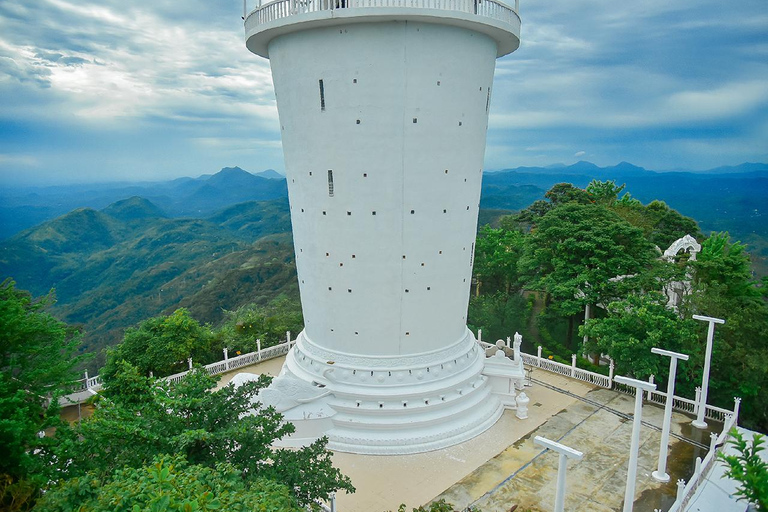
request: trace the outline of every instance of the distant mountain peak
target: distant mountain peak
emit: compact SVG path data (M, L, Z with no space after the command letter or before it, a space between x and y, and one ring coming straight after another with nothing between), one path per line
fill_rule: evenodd
M147 219L166 218L167 216L162 210L147 199L138 196L134 196L127 199L118 201L108 206L101 211L109 216L119 220L125 221L141 219Z
M255 174L256 176L269 179L285 179L285 176L272 169L268 169L261 172Z

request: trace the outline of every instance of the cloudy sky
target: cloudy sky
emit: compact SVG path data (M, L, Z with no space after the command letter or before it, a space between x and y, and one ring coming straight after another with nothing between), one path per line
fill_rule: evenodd
M1 0L0 5L0 184L166 179L214 172L224 166L239 166L252 171L283 168L276 107L268 63L244 49L240 0ZM522 46L517 52L498 60L486 153L487 169L590 161L605 167L625 160L651 169L703 169L752 161L768 162L768 2L764 0L717 2L710 0L644 0L636 3L611 0L521 0Z

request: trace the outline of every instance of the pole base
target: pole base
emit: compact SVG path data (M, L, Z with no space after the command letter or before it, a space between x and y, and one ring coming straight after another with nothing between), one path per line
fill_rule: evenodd
M669 474L665 473L660 473L657 471L653 471L651 475L653 479L659 482L665 483L670 481L670 477Z
M692 420L691 424L692 426L699 429L706 429L708 425L705 421Z

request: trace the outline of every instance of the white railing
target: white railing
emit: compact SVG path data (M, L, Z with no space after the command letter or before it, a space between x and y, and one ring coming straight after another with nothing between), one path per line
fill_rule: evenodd
M330 11L351 8L405 8L432 9L461 12L470 14L474 14L509 24L516 24L518 20L519 0L515 0L515 9L497 0L274 0L274 1L260 5L245 15L248 10L244 1L244 14L246 31L284 17L313 12Z
M637 388L623 385L613 380L614 368L612 360L609 367L609 376L576 367L576 356L572 355L571 365L566 364L542 357L542 347L538 346L537 356L521 352L520 354L525 365L545 370L554 373L579 380L608 389L611 389L634 396ZM677 396L673 396L673 409L684 413L695 414L698 410L700 391L697 387L697 393L696 400ZM734 415L734 411L707 404L705 410L705 417L723 423L728 415ZM647 400L662 406L666 405L667 395L662 391L654 391L647 394ZM485 349L495 346L485 342L477 341ZM652 375L649 381L653 382L654 377Z
M712 467L717 461L717 453L721 451L724 446L730 438L730 430L738 424L738 413L740 402L740 398L735 398L735 407L733 412L725 415L723 429L719 436L713 433L711 435L710 449L704 459L697 458L694 473L689 480L687 484L682 480L678 480L678 488L676 500L668 510L668 512L676 512L683 511L698 488L702 484Z
M208 364L203 367L209 375L218 375L239 368L285 355L295 343L288 332L286 336L286 341L274 346L262 349L260 340L256 340L259 350L229 358L227 351L225 348L223 360ZM100 376L88 377L86 371L86 377L76 382L75 392L60 399L61 405L70 405L82 402L84 399L74 395L86 390L99 391L103 385ZM188 370L159 379L175 383L183 379L191 370ZM192 363L190 358L189 363L191 369Z

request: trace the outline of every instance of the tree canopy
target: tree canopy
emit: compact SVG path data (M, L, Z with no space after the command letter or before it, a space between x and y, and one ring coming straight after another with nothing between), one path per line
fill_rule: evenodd
M294 504L304 506L339 489L354 490L349 480L333 467L325 438L299 450L273 449L271 443L292 433L295 427L272 408L264 408L256 401L259 390L270 381L266 377L239 387L229 386L214 391L215 381L201 369L192 372L175 384L146 377L140 374L137 368L123 361L110 384L99 398L93 416L73 426L60 428L56 433L57 442L48 453L50 462L57 470L64 489L77 477L82 483L89 477L108 481L124 468L139 469L157 462L157 457L182 456L189 464L214 469L225 463L238 470L248 487L265 479L288 487Z
M45 449L50 440L39 436L40 431L60 424L56 397L68 390L77 378L76 368L83 358L76 355L80 334L45 311L53 301L53 295L34 300L28 293L16 289L14 281L7 279L0 286L0 392L0 444L3 452L0 458L0 477L3 493L0 504L10 507L10 500L26 499L18 493L32 497L37 486L44 483L49 471L34 454L36 450Z

